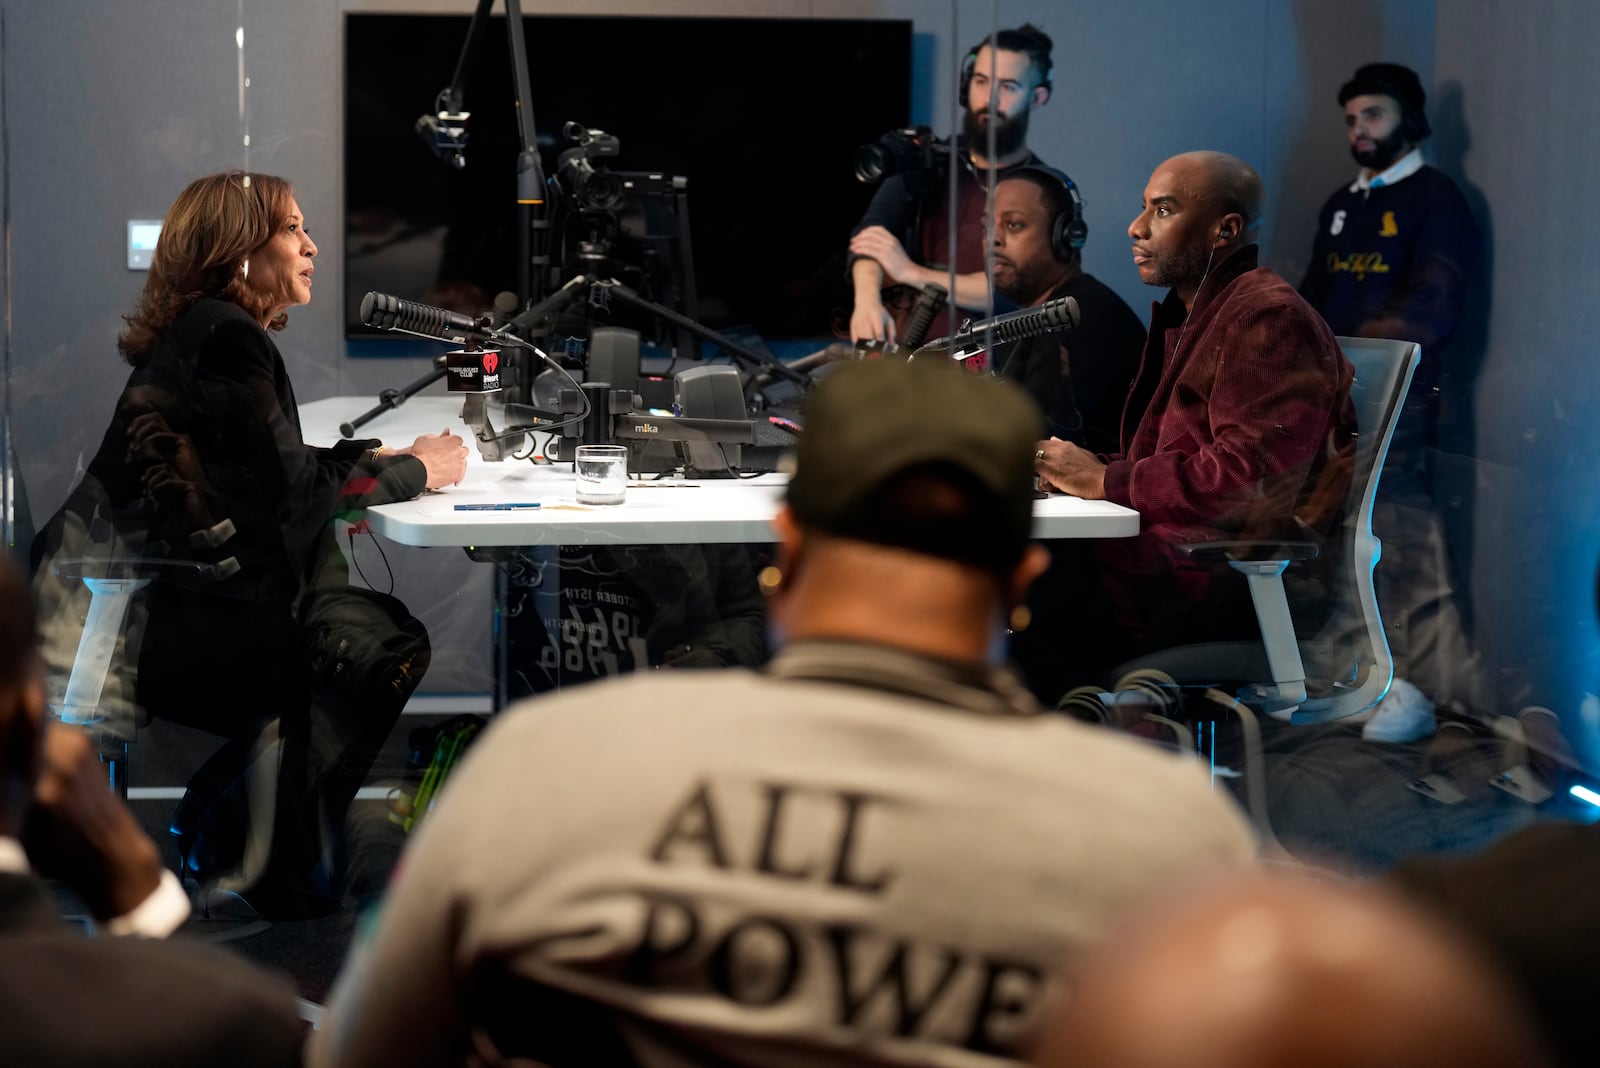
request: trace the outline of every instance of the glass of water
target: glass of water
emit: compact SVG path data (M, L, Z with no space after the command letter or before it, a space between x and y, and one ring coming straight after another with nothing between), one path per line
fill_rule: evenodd
M628 450L625 446L611 445L579 445L575 452L576 498L579 503L598 505L620 504L624 502L626 490Z

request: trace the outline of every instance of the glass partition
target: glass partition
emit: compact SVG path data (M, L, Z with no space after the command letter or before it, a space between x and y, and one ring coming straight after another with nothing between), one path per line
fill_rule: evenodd
M1580 308L1591 270L1571 257L1597 220L1551 210L1587 177L1585 100L1487 76L1492 33L1453 5L1236 3L1212 26L1161 0L1065 14L1049 3L880 4L860 20L822 4L628 6L604 17L527 7L527 84L518 87L503 13L465 55L473 4L138 3L6 5L0 43L0 204L5 236L0 482L7 545L34 581L53 715L92 733L110 775L216 924L347 915L379 898L396 858L482 727L508 703L636 672L763 668L774 649L760 576L778 554L771 528L810 385L856 359L937 358L1014 379L1039 402L1042 485L1129 508L1118 537L1063 523L1048 541L1054 563L998 645L1046 708L1193 758L1248 814L1275 858L1366 881L1417 855L1476 851L1528 825L1600 816L1595 476L1586 430L1596 393ZM347 930L306 923L291 945L236 942L320 1001ZM629 444L627 499L612 511L579 500L572 455L580 444ZM1026 22L1054 38L1049 60L974 44ZM1587 85L1587 61L1560 50L1549 83ZM1539 14L1528 32L1546 45L1582 36ZM1177 175L1169 158L1199 148L1251 167L1210 158ZM1171 220L1204 217L1209 244Z

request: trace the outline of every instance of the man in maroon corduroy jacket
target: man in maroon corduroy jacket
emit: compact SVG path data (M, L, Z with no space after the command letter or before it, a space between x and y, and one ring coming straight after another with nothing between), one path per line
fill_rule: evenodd
M1098 599L1095 629L1106 634L1104 656L1127 656L1194 641L1252 637L1258 634L1243 577L1211 565L1197 565L1173 550L1176 543L1233 538L1320 540L1337 523L1348 486L1355 425L1349 394L1353 371L1321 318L1276 271L1258 265L1252 234L1261 211L1261 181L1247 163L1222 153L1196 152L1173 157L1156 168L1143 194L1143 209L1128 229L1142 281L1171 290L1153 309L1148 341L1123 414L1120 453L1103 457L1056 438L1038 443L1035 463L1043 485L1088 499L1107 499L1140 511L1142 532L1136 539L1094 545L1088 596ZM1321 569L1337 567L1324 552Z

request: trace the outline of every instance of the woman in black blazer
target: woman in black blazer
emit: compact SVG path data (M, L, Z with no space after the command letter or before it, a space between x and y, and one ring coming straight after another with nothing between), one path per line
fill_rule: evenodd
M152 715L225 735L230 741L195 777L173 823L191 871L203 884L225 874L263 912L297 911L308 887L328 891L328 871L313 874L324 847L316 828L337 828L379 745L426 668L428 645L422 626L392 597L351 586L337 538L368 505L404 499L463 478L467 453L463 438L448 431L393 449L376 440L346 441L325 449L302 440L294 393L272 335L286 324L288 310L311 300L317 251L287 180L237 170L197 179L182 192L166 216L145 287L117 344L132 370L98 454L41 541L43 552L129 561L155 578L125 633L132 699L126 731ZM265 737L284 743L270 862L265 871L238 872L244 850L242 772Z

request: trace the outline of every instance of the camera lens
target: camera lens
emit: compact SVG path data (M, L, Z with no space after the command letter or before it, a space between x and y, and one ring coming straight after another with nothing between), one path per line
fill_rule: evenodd
M859 181L866 183L879 181L892 170L892 158L879 144L860 145L855 154L855 175Z
M600 210L611 210L621 205L623 198L622 182L614 175L604 171L594 171L588 175L582 190L583 198L589 208Z

